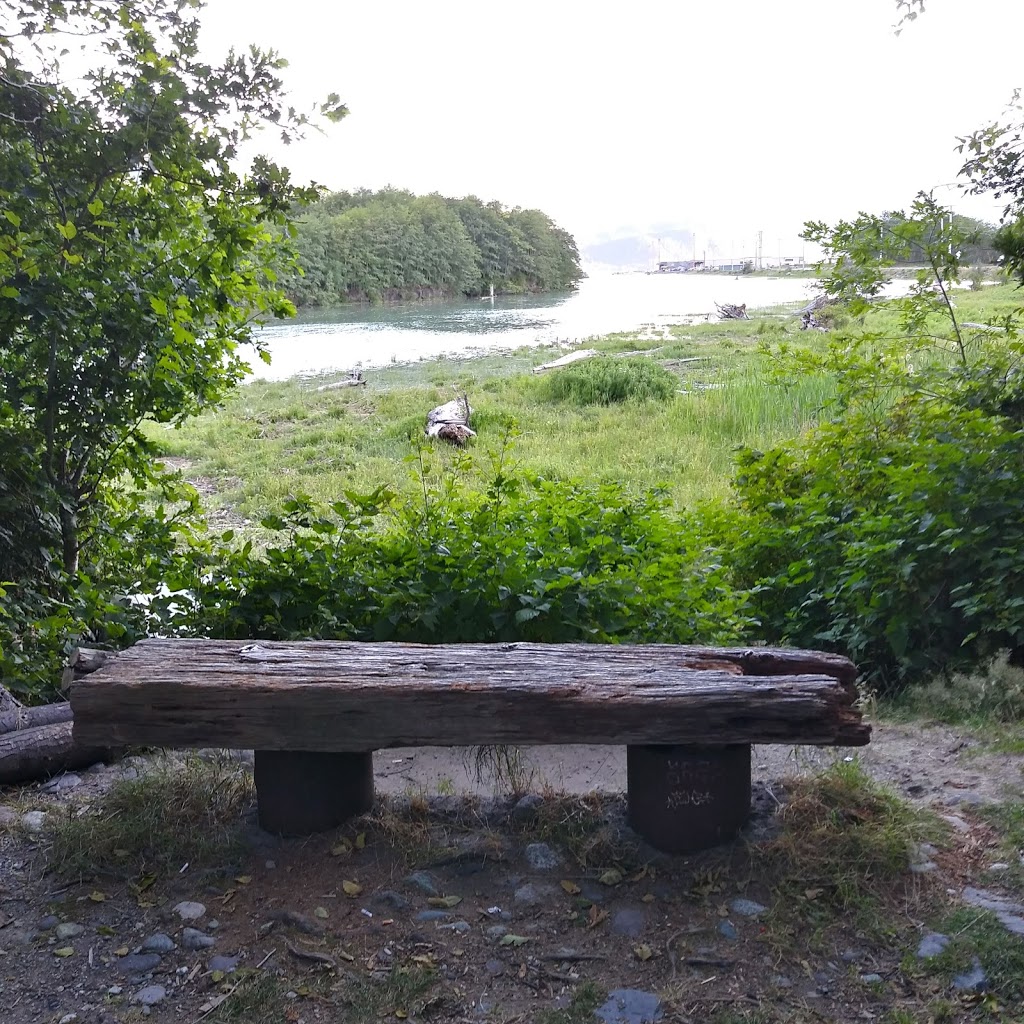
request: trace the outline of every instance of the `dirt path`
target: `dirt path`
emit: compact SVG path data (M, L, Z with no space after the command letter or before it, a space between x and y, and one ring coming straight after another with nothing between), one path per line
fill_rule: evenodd
M276 840L246 818L244 851L228 865L183 864L156 880L147 872L70 881L45 872L46 824L96 801L116 780L148 770L143 758L0 794L0 877L0 1018L7 1024L128 1024L137 1021L269 1024L389 1021L557 1024L747 1020L828 1021L882 1020L901 1007L923 1022L949 988L905 965L928 927L922 902L927 892L960 893L967 884L995 890L993 833L974 812L977 806L1006 799L1024 803L1024 758L987 754L974 737L950 728L884 724L860 752L760 747L753 753L758 792L782 791L780 781L844 757L859 756L867 771L913 802L934 805L955 824L947 845L934 851L934 875L908 874L900 912L881 939L857 919L821 924L805 934L788 923L786 901L817 899L813 882L752 872L750 854L762 833L696 857L665 857L646 849L626 854L598 845L590 859L573 857L573 829L598 807L577 796L595 790L621 794L625 785L625 751L601 746L526 749L520 781L531 780L531 790L575 794L556 830L533 832L538 798L465 804L459 794L491 792L461 752L444 749L391 750L376 755L377 789L420 811L305 840ZM979 996L954 993L946 1020L973 1020ZM600 803L601 820L621 821L621 797ZM601 1003L615 991L598 1018L587 999ZM775 805L762 800L761 826Z

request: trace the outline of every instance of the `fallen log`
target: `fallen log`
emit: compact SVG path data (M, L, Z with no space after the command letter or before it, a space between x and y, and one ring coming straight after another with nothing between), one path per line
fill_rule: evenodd
M436 407L427 414L427 422L424 433L428 437L435 437L459 447L464 447L469 438L477 435L468 425L472 412L467 396L464 394L441 406Z
M317 387L318 392L333 390L349 387L365 386L367 382L361 371L352 371L349 376L338 381L325 384Z
M64 771L86 767L99 761L113 760L123 755L123 749L75 742L73 735L73 708L67 701L27 708L0 686L0 784L20 783L46 778ZM63 687L93 672L114 658L111 653L89 648L79 648L74 651L64 672Z
M71 705L67 701L34 707L24 707L9 711L0 714L0 735L11 732L22 731L45 725L71 721L73 716Z
M746 311L746 304L739 305L731 304L720 304L715 302L717 314L720 319L750 319Z
M594 349L585 349L569 353L561 357L550 362L539 365L533 368L532 372L536 374L544 372L548 370L560 368L582 360L598 356L598 351Z
M64 771L87 767L93 764L120 756L122 751L86 743L76 743L72 735L73 721L66 721L0 734L0 784L20 783L49 777Z

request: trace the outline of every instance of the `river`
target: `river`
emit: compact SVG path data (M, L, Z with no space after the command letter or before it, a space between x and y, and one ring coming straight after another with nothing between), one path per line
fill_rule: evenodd
M260 335L273 357L270 366L253 359L253 376L274 379L406 362L445 355L583 339L615 332L678 323L713 311L715 303L746 303L751 308L808 300L813 280L800 278L738 277L716 274L655 274L633 273L587 277L574 293L520 296L478 300L405 303L379 306L353 305L304 313L290 320L265 326Z

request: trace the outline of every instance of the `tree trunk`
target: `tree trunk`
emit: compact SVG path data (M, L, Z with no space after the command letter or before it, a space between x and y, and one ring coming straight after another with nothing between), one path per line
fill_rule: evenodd
M70 703L64 702L34 707L22 708L0 713L0 735L11 732L23 731L45 725L72 721L73 715Z
M116 757L120 752L75 742L72 731L72 722L68 721L0 734L0 784L18 783L49 777L63 771L87 767L95 763Z

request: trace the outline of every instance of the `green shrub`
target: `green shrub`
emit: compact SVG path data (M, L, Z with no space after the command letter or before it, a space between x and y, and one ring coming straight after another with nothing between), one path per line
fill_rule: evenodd
M548 401L567 402L577 405L609 405L628 401L665 400L671 397L678 387L678 379L654 361L644 357L625 359L598 357L579 362L558 370L543 379L541 383L541 395Z
M1013 407L1016 386L993 387L998 352L975 366L918 371L912 378L886 380L886 369L874 366L871 389L858 394L849 379L842 386L846 407L834 422L822 424L798 440L765 452L747 450L740 453L734 508L714 525L740 583L756 592L754 607L768 640L841 651L852 657L880 691L889 692L947 671L972 667L1000 651L1024 644L1024 516L1019 483L1024 473L1024 428L999 410Z
M324 510L301 498L288 502L283 514L263 521L282 538L257 554L249 544L231 551L231 537L192 559L167 586L192 593L191 603L177 595L153 604L151 611L162 618L162 628L233 638L326 638L413 642L568 641L731 642L749 626L745 595L735 592L720 562L688 525L673 515L660 495L631 496L619 487L510 478L499 471L484 493L470 491L448 479L425 491L418 501L381 491L369 496L350 495Z

